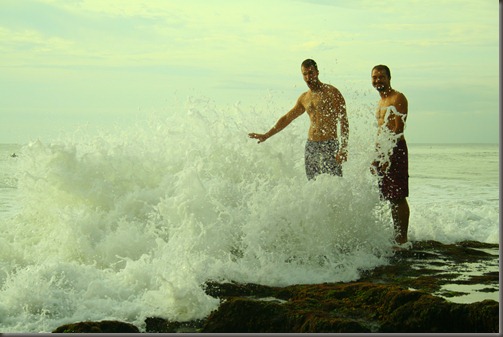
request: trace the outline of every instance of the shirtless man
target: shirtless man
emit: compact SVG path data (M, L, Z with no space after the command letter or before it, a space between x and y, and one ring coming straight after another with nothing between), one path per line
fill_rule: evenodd
M261 143L282 130L306 111L310 119L310 126L308 132L308 137L305 148L305 166L307 178L311 180L320 174L325 173L333 175L342 176L342 163L347 160L347 145L349 133L349 126L344 98L337 88L331 85L322 83L318 78L319 72L315 60L307 59L301 64L301 72L309 90L300 95L294 107L277 121L277 122L266 134L250 133L248 137L256 139ZM340 124L340 145L338 137L338 124Z
M388 67L384 65L378 65L373 68L371 73L372 85L379 93L381 98L376 111L376 117L378 125L378 135L386 133L391 136L392 141L396 143L389 153L389 158L382 158L382 161L376 160L373 164L372 171L380 177L379 184L382 197L390 202L393 221L396 233L395 239L398 245L402 245L408 241L407 233L408 229L410 211L406 198L409 192L408 187L408 154L407 145L404 136L404 129L408 111L408 103L406 97L401 93L391 88L390 82L391 78L390 71ZM378 151L382 144L377 144Z

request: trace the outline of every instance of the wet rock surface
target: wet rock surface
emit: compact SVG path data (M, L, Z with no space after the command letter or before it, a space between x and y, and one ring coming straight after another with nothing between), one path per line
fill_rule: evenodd
M256 298L231 297L221 305L219 309L211 314L201 330L203 332L343 332L349 333L358 332L497 332L499 303L495 301L486 301L470 304L458 304L418 291L405 290L398 286L365 282L342 284L301 285L278 289L277 297L287 302L270 300L266 301Z
M56 329L53 333L140 333L139 329L135 326L131 324L117 321L108 321L104 321L96 322L81 322L64 325Z
M363 273L360 281L367 281L375 283L393 284L408 288L419 290L438 296L453 300L468 295L482 292L493 293L499 293L499 245L468 241L448 245L433 241L414 242L412 249L396 252L390 259L390 264ZM447 289L459 289L455 291Z
M252 284L207 282L204 286L206 293L221 300L221 306L204 319L188 322L172 322L163 318L151 317L146 319L146 332L258 333L263 332L275 333L328 332L351 333L376 332L425 333L499 333L499 302L482 296L476 300L463 300L464 296L486 294L499 295L499 245L476 242L465 242L448 245L432 241L413 242L413 249L396 252L390 259L389 264L364 272L358 281L346 283L331 283L274 287Z

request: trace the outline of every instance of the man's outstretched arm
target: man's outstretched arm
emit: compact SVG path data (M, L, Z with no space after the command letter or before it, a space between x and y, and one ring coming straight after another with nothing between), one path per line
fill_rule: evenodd
M300 103L300 97L296 105L287 113L279 119L276 123L269 131L264 134L250 133L247 135L251 138L260 140L257 143L261 143L265 141L269 138L282 130L287 126L295 119L304 113L305 109L301 102Z

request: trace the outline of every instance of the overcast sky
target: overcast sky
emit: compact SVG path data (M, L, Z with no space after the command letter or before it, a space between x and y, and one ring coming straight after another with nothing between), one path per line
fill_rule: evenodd
M346 98L349 112L363 104L357 100L377 100L378 96L370 83L370 69L377 64L387 64L392 70L392 86L406 95L409 102L409 117L406 136L410 143L498 143L499 136L499 3L494 0L257 0L144 0L0 0L0 143L24 143L38 139L49 141L63 130L73 130L84 124L93 127L112 125L125 126L146 111L161 111L190 95L212 98L219 107L240 101L252 105L268 94L277 93L278 107L292 107L300 92L307 90L300 73L300 63L307 58L316 59L320 70L320 79L338 87ZM278 109L271 120L264 122L264 132L287 110Z

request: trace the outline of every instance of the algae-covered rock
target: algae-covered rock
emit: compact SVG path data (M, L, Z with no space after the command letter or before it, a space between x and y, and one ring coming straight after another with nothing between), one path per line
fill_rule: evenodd
M146 328L146 332L151 333L195 333L200 331L204 323L204 320L196 320L185 322L180 322L172 321L165 319L157 317L149 317L145 319Z
M268 301L262 301L246 298L233 298L226 301L220 306L219 310L213 312L207 320L201 332L239 333L254 332L258 333L267 332L271 333L288 331L287 321L287 308L276 302Z
M499 328L498 302L490 300L471 304L457 304L423 292L404 289L394 285L378 284L367 282L355 282L342 284L298 285L287 287L283 289L271 287L265 293L278 293L284 300L231 297L225 300L220 307L209 316L201 332L226 332L255 333L265 332L274 333L295 333L308 332L312 333L331 332L359 333L366 332L427 332L497 332ZM233 293L229 284L226 284L225 289ZM238 284L238 289L247 286ZM250 285L252 289L257 285Z
M139 329L135 326L131 324L123 322L117 321L108 321L93 322L90 321L74 323L61 326L52 332L54 333L140 333Z

